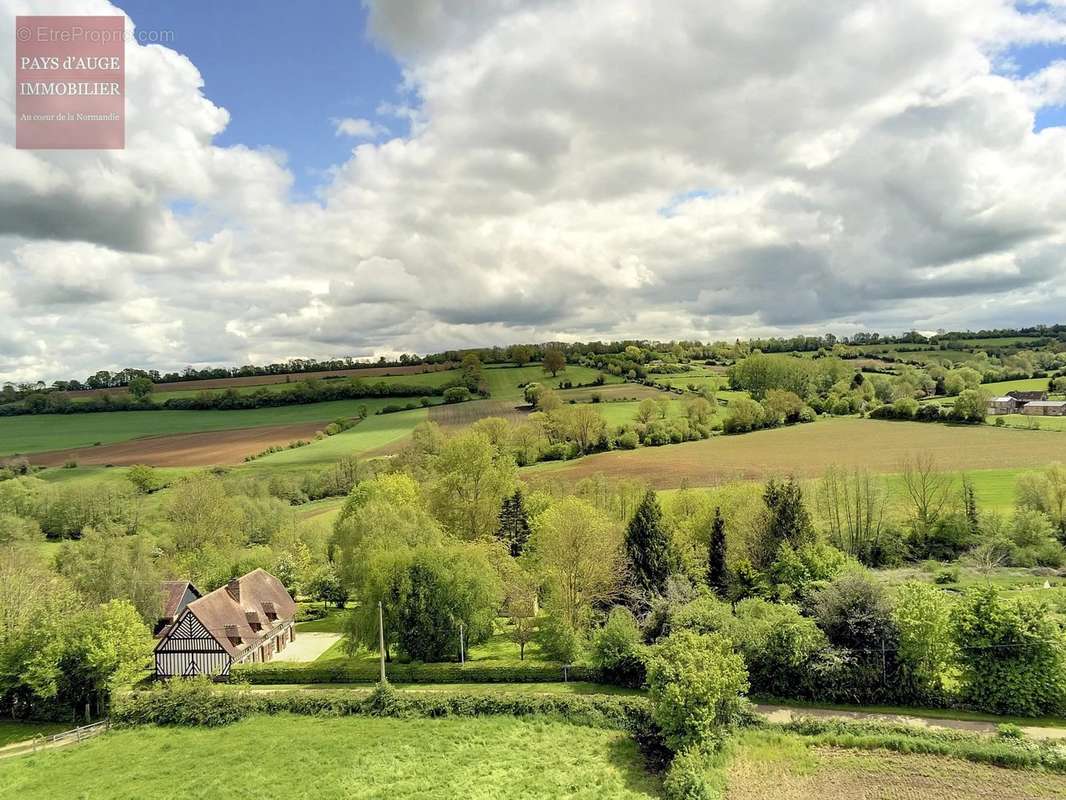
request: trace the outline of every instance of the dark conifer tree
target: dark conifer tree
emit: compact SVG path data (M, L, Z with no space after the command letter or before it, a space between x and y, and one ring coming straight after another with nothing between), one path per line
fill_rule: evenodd
M645 596L661 594L671 571L672 563L669 538L663 523L661 510L654 491L648 490L628 526L625 542L629 581L634 591Z
M758 555L757 568L766 568L776 557L780 545L785 542L797 549L814 541L815 534L810 514L804 503L801 488L791 476L786 482L779 482L773 479L768 482L764 494L764 501L769 512Z
M710 588L722 599L727 599L729 586L729 576L726 561L726 548L725 525L720 508L716 508L715 515L712 523L709 546L707 582Z
M504 498L501 508L497 533L497 538L506 544L512 557L517 557L521 555L530 536L530 524L528 514L524 505L524 500L521 490L516 490L512 496Z

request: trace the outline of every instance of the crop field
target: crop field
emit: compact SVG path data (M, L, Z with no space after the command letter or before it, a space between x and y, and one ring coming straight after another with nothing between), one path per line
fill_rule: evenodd
M1040 798L1061 798L1066 792L1066 776L1033 771L1007 769L941 756L817 747L809 748L786 737L764 737L761 742L749 736L737 749L726 771L726 800L805 800L809 798L834 797L856 800L923 800L935 797L956 800L1033 800Z
M477 400L464 403L450 404L435 406L429 409L428 419L446 429L455 429L468 426L483 418L492 417L500 417L513 422L521 422L529 412L528 406L518 404L516 400L507 401L491 400Z
M407 411L372 416L348 430L302 447L268 455L251 462L241 468L252 471L276 469L287 470L321 466L348 456L361 455L382 448L407 436L417 424L427 419L427 409L421 408Z
M122 442L141 437L319 422L324 425L337 418L354 416L362 405L372 412L397 400L374 398L244 410L169 411L125 411L96 413L0 417L0 456L46 452Z
M457 796L477 800L506 797L587 800L633 800L659 797L658 781L646 773L636 746L624 733L509 717L414 720L278 716L253 718L222 728L146 728L111 732L80 745L0 762L0 796L31 800L177 798L248 798L283 797L292 800L368 800L385 797L397 800L451 800Z
M907 459L921 452L933 454L942 470L1031 469L1066 458L1066 443L1058 432L1047 431L1021 432L985 426L972 427L841 418L735 436L717 436L707 440L663 447L602 453L571 462L554 462L523 469L526 479L574 481L600 472L608 477L644 480L655 488L674 488L686 483L691 486L711 486L735 480L761 480L773 475L793 474L799 477L817 477L830 465L858 468L863 467L879 473L897 473Z
M296 383L310 379L322 379L334 377L358 377L368 379L378 379L389 376L409 376L451 369L451 365L417 365L413 366L375 367L255 376L237 377L161 383L155 385L155 393L185 393L232 388L240 389L290 383ZM94 396L105 394L124 394L127 390L124 386L105 389L91 389L66 392L71 398ZM423 377L428 379L429 375Z

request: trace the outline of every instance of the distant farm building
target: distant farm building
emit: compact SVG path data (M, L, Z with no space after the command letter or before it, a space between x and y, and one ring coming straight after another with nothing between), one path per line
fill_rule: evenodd
M1048 391L1010 391L1006 395L1017 400L1025 402L1038 401L1048 401Z
M163 586L166 593L164 615L155 650L155 674L160 678L201 675L227 676L233 663L266 662L295 639L294 621L296 604L278 579L264 570L257 569L203 596L188 582L169 582Z
M1034 401L1026 403L1022 408L1022 413L1027 415L1036 416L1066 416L1066 401Z
M1010 396L1002 396L989 399L987 403L987 412L991 415L1001 415L1017 413L1025 403Z

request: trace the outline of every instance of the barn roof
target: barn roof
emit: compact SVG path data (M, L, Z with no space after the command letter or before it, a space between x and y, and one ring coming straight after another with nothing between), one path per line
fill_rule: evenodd
M1026 407L1060 408L1066 406L1066 401L1058 400L1053 401L1032 401L1028 403Z
M264 631L295 616L296 604L278 579L263 569L257 569L189 603L188 608L231 655L235 656L264 635ZM249 616L253 613L263 624L264 630L254 630L249 623ZM235 643L231 634L234 629L241 640L240 644Z
M1040 401L1046 400L1047 396L1047 391L1011 391L1007 393L1009 396L1019 400Z

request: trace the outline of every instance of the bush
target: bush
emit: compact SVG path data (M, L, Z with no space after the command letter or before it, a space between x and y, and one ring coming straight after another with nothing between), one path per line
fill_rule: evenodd
M721 760L717 755L699 747L690 747L676 754L663 781L664 796L669 800L718 800L723 796L724 776L719 770Z
M632 688L638 688L643 685L645 679L644 648L639 627L633 614L623 607L615 607L610 613L607 622L593 637L591 649L592 662L600 671L604 680L611 683Z
M934 583L941 585L945 585L958 583L959 579L959 567L950 567L939 570L934 577Z
M965 702L978 709L1001 714L1041 715L1061 712L1066 706L1066 641L1058 624L1046 605L1024 601L1006 601L995 586L982 586L970 590L955 609L952 619L954 639L959 651L961 693Z
M578 659L583 652L585 643L580 633L556 615L552 615L545 618L540 624L537 638L543 653L552 659L566 663L570 663Z
M149 692L132 692L116 704L112 711L112 721L118 725L141 724L176 725L215 727L236 722L248 714L250 710L246 694L235 692L219 692L207 677L198 677L191 679L170 681Z
M742 695L748 688L747 672L742 658L734 652L728 640L719 634L706 635L679 630L651 649L647 662L647 679L652 707L652 716L662 729L666 743L676 752L691 746L714 748L726 729L738 720L742 703Z
M443 398L445 403L455 403L467 401L471 399L471 392L465 387L458 387L452 387L444 391Z

